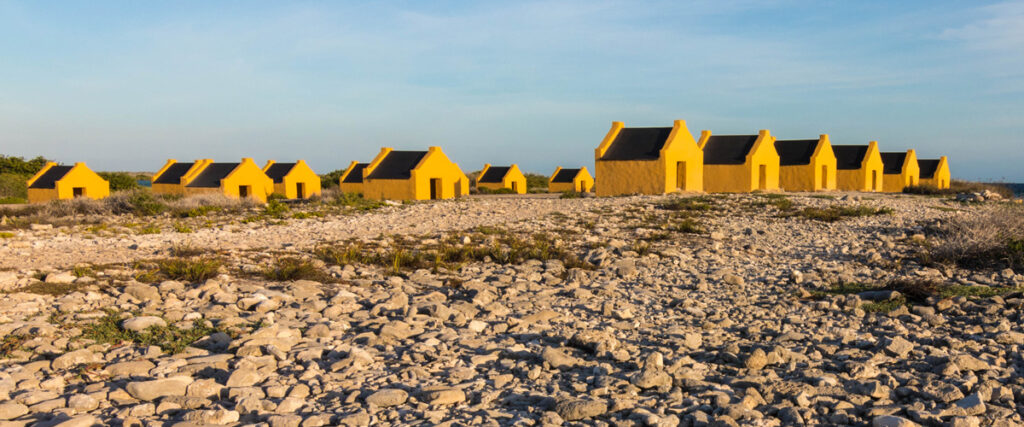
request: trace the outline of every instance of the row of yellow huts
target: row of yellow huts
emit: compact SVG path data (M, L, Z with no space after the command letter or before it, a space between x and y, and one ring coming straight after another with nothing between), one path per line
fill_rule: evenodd
M926 185L947 189L951 180L947 158L917 159L914 149L903 152L880 152L875 140L866 145L831 145L828 135L802 140L777 140L765 129L754 135L716 135L703 130L699 140L694 139L683 120L677 120L672 127L627 127L616 121L595 151L596 174L601 181L595 192L599 196L634 194L664 194L678 191L739 192L783 190L792 191L826 191L830 190L900 192L907 186ZM262 169L249 157L237 163L220 163L207 159L184 163L171 159L153 176L152 191L157 194L189 195L211 193L265 201L270 194L278 194L289 199L307 198L321 193L320 179L302 159L294 163L268 162ZM402 151L384 147L370 163L352 162L339 179L340 190L373 199L413 200L446 199L468 194L470 179L437 146L425 151ZM64 167L51 162L28 181L29 202L78 197L102 198L109 194L108 183L81 163ZM501 166L485 165L476 179L477 188L493 190L507 189L520 194L527 192L526 178L517 165ZM558 168L548 179L549 192L588 192L595 188L595 179L586 168Z

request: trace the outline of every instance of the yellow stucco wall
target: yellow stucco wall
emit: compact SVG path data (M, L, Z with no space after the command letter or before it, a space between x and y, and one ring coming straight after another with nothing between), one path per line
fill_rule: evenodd
M74 165L64 176L55 182L54 189L28 189L28 199L30 203L46 202L50 200L74 198L75 189L79 187L82 191L82 197L87 197L93 199L101 199L109 196L109 183L90 169L83 163L79 162ZM57 164L53 162L48 162L43 169L27 181L27 185L30 186L47 171Z
M559 183L551 182L562 168L558 167L554 173L549 178L548 191L553 193L572 192L590 192L594 186L594 179L587 170L586 167L581 167L579 172L574 178L573 183Z
M883 173L883 166L878 145L876 141L871 141L860 168L849 170L837 170L836 190L851 191L873 192L882 191Z
M703 191L703 153L689 131L684 120L676 120L673 125L673 129L661 151L658 160L600 160L625 125L621 122L613 122L611 129L595 151L596 176L601 178L601 185L596 187L596 195L601 196L610 196L630 194L662 194L678 191ZM683 169L684 179L680 180L677 172Z
M822 191L835 190L837 183L837 160L833 151L827 134L822 134L809 164L805 165L780 166L779 173L779 187L787 191Z
M919 185L919 168L915 150L909 149L907 153L904 163L899 174L883 174L883 192L902 192L905 187Z
M283 179L281 183L274 183L274 188L273 193L282 195L287 199L304 199L321 194L321 184L320 177L302 160L298 160L295 165ZM262 170L265 172L276 162L269 160ZM298 184L303 183L303 194L298 194Z
M920 178L920 185L928 185L933 186L939 189L946 189L950 187L951 175L948 164L948 160L946 156L942 156L940 159L939 164L932 179Z
M363 183L346 183L344 182L348 174L352 173L355 167L359 162L357 161L352 161L346 169L344 173L339 177L339 190L345 193L364 194Z
M367 179L374 169L387 155L393 149L385 147L378 156L364 170L364 178L363 191L364 197L371 199L404 200L431 200L431 186L434 179L438 180L438 199L447 199L459 197L468 194L469 188L469 180L457 165L451 161L442 151L440 147L430 147L427 153L411 171L409 179Z
M267 197L274 192L274 183L251 158L243 158L237 167L229 174L221 180L220 187L184 187L185 196L214 193L220 193L233 198L240 198L240 187L245 186L249 188L249 198L266 203ZM200 169L190 180L195 178L201 171Z
M703 169L704 179L704 191L711 192L749 192L757 190L766 191L779 190L779 157L774 147L775 138L771 136L769 130L761 130L756 141L747 156L744 164L736 165L715 165L705 164ZM703 131L699 145L702 150L712 135L710 131ZM764 171L764 183L761 182L762 167Z
M514 189L517 194L525 194L527 190L526 180L525 176L516 164L512 164L509 170L503 178L502 182L498 183L482 183L478 181L475 183L478 188L484 188L492 190L509 189ZM485 166L481 171L477 178L478 179L483 176L486 171L490 168L491 164L485 164Z
M185 186L192 181L205 166L213 162L212 159L195 160L189 170L180 178L180 182L176 184L152 184L151 189L153 194L185 195ZM178 162L174 159L169 159L167 163L152 177L154 182L171 166Z

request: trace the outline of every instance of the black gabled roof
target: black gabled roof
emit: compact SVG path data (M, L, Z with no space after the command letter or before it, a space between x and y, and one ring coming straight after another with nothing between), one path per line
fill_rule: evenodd
M349 171L342 182L345 183L363 183L363 172L366 167L369 163L357 163L351 167L353 170Z
M780 158L780 166L809 165L820 139L814 139L812 140L776 140L775 144L775 148Z
M411 170L429 153L426 151L391 151L386 156L370 174L367 179L407 179L411 178Z
M906 152L884 152L880 153L883 164L883 174L901 174L903 165L905 163L907 154Z
M869 149L869 145L833 145L832 148L837 161L837 170L853 170L861 168L865 157Z
M507 174L511 168L511 166L500 167L490 166L487 170L483 175L479 177L478 182L483 183L501 183L503 179Z
M283 178L294 168L297 163L273 163L267 170L265 174L272 179L274 183L279 183L283 182Z
M941 159L925 159L923 160L918 160L919 167L920 171L920 179L933 179L937 170Z
M704 147L704 164L731 165L738 165L746 162L746 157L750 152L759 135L711 135Z
M580 167L575 169L562 169L556 174L554 178L551 182L558 183L572 183L577 174L581 171Z
M181 177L184 176L193 165L192 163L186 163L176 162L170 166L160 175L156 179L152 181L152 184L180 184Z
M28 187L34 189L51 189L55 188L55 183L66 175L74 166L52 166L41 176Z
M651 127L647 128L622 128L600 160L654 160L659 158L660 150L664 147L673 127Z
M226 178L232 171L240 165L240 163L211 163L202 170L186 187L211 188L220 187L222 179Z

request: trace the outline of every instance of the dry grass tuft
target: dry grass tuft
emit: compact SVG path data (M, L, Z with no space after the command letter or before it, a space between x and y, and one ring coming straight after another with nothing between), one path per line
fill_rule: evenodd
M925 252L921 253L923 262L955 265L965 268L1006 268L1021 269L1024 265L1024 209L1016 206L987 206L978 214L963 218L954 219L943 225L938 231L937 241Z

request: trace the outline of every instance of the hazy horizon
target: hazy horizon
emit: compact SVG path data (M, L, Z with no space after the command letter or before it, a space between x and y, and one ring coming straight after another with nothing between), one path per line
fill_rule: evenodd
M1024 183L1024 149L1024 2L815 2L801 1L669 2L567 1L476 4L462 1L361 3L187 2L168 4L117 2L48 3L0 0L0 154L27 157L40 155L66 163L84 161L97 170L157 171L168 158L234 161L251 156L259 162L305 159L319 174L346 167L351 160L370 161L382 146L420 150L437 144L468 173L488 164L518 163L524 171L550 175L556 166L593 168L593 151L615 120L630 126L671 126L674 119L684 119L695 138L703 128L718 134L751 134L766 128L779 139L808 139L827 132L833 144L863 144L877 139L883 152L916 149L920 159L948 155L954 178Z

